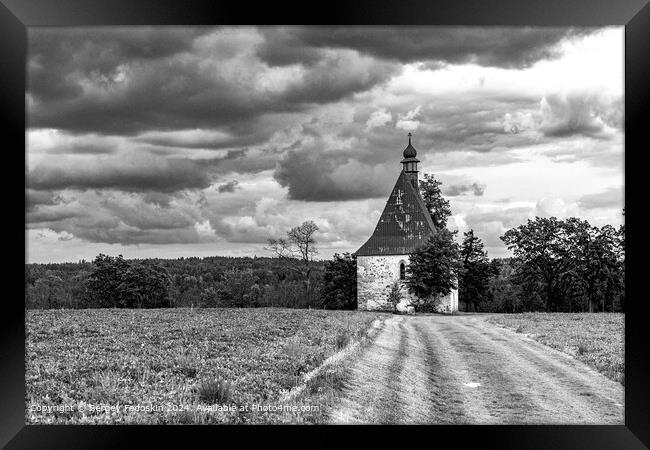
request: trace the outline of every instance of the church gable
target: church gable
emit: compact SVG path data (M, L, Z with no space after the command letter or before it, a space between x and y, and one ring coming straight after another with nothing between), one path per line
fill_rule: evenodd
M434 225L423 201L407 173L402 171L387 201L386 205L372 236L356 253L357 256L378 255L404 255L412 252L426 241L435 231Z

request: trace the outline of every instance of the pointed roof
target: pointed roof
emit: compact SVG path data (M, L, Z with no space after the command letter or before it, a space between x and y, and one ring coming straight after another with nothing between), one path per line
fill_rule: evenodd
M384 255L398 255L411 253L428 239L435 232L435 227L426 207L418 191L411 182L406 173L402 170L387 201L386 205L372 236L368 240L356 253L357 256Z

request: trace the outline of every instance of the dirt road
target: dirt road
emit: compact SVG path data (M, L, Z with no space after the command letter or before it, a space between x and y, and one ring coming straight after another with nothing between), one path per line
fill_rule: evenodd
M372 344L351 364L341 404L331 412L330 419L333 423L478 424L624 424L624 389L622 385L610 380L577 360L516 333L487 323L482 316L429 316L396 316L388 320Z

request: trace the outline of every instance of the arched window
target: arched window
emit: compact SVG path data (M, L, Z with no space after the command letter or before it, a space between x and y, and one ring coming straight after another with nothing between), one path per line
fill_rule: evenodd
M400 264L400 278L401 280L405 280L406 275L405 272L405 264L406 263L402 262Z

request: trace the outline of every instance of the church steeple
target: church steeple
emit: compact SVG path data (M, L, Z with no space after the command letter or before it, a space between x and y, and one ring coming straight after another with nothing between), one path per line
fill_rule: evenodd
M403 170L413 185L417 189L418 187L418 163L420 162L417 158L417 153L416 149L412 146L411 139L412 135L409 131L408 136L408 146L404 149L403 154L404 159L401 162L403 166Z

